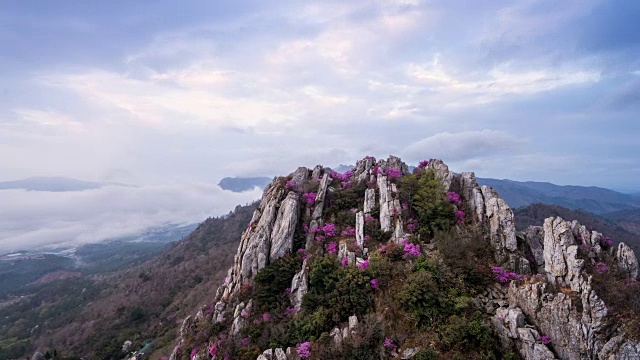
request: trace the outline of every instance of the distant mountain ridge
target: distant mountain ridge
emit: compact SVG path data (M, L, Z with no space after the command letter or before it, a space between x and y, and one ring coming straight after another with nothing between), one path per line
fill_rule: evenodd
M218 184L223 190L227 190L235 192L241 192L253 190L256 187L262 189L273 179L268 177L226 177L220 180Z
M582 209L597 214L601 214L630 209L640 209L640 199L631 195L621 193L608 189L596 187L572 186L562 186L544 182L534 182L530 181L524 182L486 178L477 178L479 184L489 186L497 190L501 197L513 208L517 208L537 203L541 203L559 205L571 209Z

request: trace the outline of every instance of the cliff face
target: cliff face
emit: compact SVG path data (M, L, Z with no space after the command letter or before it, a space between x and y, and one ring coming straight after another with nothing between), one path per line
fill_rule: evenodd
M546 219L543 227L530 227L524 236L524 240L536 251L536 262L542 276L530 278L523 284L512 283L508 290L509 311L499 309L493 322L503 338L508 338L516 341L522 354L526 354L525 358L535 359L535 340L540 336L538 332L531 329L531 324L553 341L553 347L559 359L640 359L640 343L627 339L619 324L611 320L610 309L599 296L592 286L593 274L585 269L586 265L604 266L602 261L608 256L613 257L621 273L630 280L637 279L638 262L631 249L622 242L616 249L612 246L607 252L603 248L603 234L589 230L575 221L571 222L556 217ZM514 317L505 315L521 311L532 323L527 325L523 318L518 321L509 320ZM584 259L579 256L580 248L587 250Z
M510 273L513 279L507 289L495 284L474 299L475 304L485 312L486 322L490 321L505 352L515 348L523 359L640 359L640 344L630 339L623 328L610 315L610 310L593 288L591 269L606 260L632 281L638 276L638 262L632 250L622 243L616 248L603 245L603 235L589 230L577 223L557 218L548 218L543 227L531 227L524 233L516 233L513 213L505 201L490 187L477 185L474 173L453 173L440 159L422 163L418 171L433 173L443 193L459 195L459 200L451 200L458 219L453 232L473 231L489 242L493 260L490 265ZM301 167L285 178L276 179L266 187L262 199L241 239L237 254L224 282L218 289L210 319L201 311L195 318L217 324L231 324L223 336L238 337L248 323L246 314L251 313L255 302L243 294L243 289L253 285L256 274L280 258L286 257L299 248L309 253L318 240L318 229L325 229L322 238L335 236L327 228L332 199L329 195L336 192L336 187L347 189L359 185L366 186L351 213L353 226L343 226L343 233L354 238L353 244L342 240L335 243L337 258L342 260L342 267L357 266L365 269L373 252L383 248L370 248L368 238L375 232L389 234L389 246L403 246L407 257L407 238L418 248L435 249L434 239L428 239L411 228L413 219L398 215L412 211L401 200L398 178L409 174L409 167L397 157L392 156L383 161L368 157L358 162L351 172L339 174L321 166L310 169ZM309 278L310 264L306 257L293 277L287 291L292 311L299 312L305 296L310 290ZM358 332L358 317L352 316L343 328L335 327L330 334L336 345ZM291 359L306 356L297 349L276 348L266 349L259 359ZM214 351L218 344L212 339L206 346L210 351L194 351L192 358L221 357ZM427 345L417 343L415 347L391 352L403 358L410 358ZM194 320L188 318L181 331L181 341L183 345ZM171 359L179 358L182 350L177 346ZM385 358L384 352L391 349L385 341L380 358ZM368 227L374 216L376 229ZM425 256L440 256L426 250ZM588 249L585 255L580 246Z

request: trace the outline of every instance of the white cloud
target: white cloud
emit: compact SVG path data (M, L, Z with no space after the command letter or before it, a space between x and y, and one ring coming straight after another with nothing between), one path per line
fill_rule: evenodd
M224 191L215 185L191 182L183 182L170 185L156 186L130 187L109 186L97 189L74 192L48 192L13 190L0 190L0 216L3 220L0 224L0 252L44 246L58 246L97 242L123 236L139 234L149 229L166 224L183 224L200 222L210 216L222 215L234 208L238 204L244 204L259 199L261 192L257 190L243 193L235 193Z
M437 54L429 64L408 64L407 69L408 76L434 93L435 99L434 103L439 106L470 107L503 100L506 95L529 95L548 91L567 86L594 83L600 80L600 71L572 67L562 68L539 67L535 69L519 69L509 64L503 64L490 69L485 73L475 74L456 75L454 71L448 70L441 56Z

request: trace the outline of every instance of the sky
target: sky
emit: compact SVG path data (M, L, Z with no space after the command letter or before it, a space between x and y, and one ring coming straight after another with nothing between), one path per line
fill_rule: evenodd
M441 158L455 171L474 171L478 176L605 187L626 192L640 192L640 21L640 3L634 0L606 1L425 1L415 0L287 1L123 0L101 1L4 0L0 14L0 182L34 176L62 176L94 181L112 181L138 185L143 189L181 189L185 197L179 208L187 208L193 185L202 192L224 176L274 176L288 173L299 166L351 164L367 155L385 157L393 153L412 165L423 159ZM0 193L0 199L9 207L24 200ZM211 212L232 208L234 196Z

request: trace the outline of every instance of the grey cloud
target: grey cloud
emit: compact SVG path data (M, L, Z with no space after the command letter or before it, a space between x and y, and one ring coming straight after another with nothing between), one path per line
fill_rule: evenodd
M409 158L414 161L430 158L439 158L445 161L458 161L478 158L493 157L501 155L510 154L518 150L523 140L502 131L484 129L479 131L465 131L456 133L442 132L415 142L407 146L403 152Z

